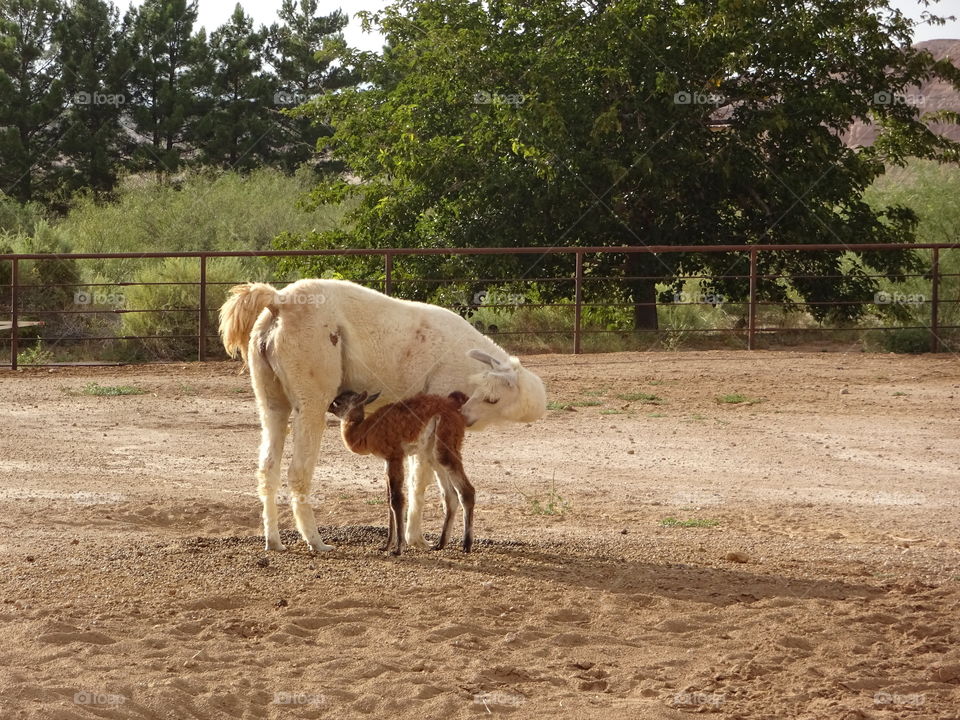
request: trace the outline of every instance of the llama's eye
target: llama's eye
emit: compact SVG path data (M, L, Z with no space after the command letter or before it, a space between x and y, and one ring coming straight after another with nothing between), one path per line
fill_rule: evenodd
M495 399L491 399L487 398L484 401L484 402L492 405L495 404L499 402L499 398Z

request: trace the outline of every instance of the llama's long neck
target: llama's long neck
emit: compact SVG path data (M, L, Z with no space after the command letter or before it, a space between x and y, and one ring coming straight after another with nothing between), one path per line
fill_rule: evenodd
M357 454L366 454L370 451L367 450L366 434L364 426L364 417L358 419L348 417L341 420L341 434L344 442L351 451Z

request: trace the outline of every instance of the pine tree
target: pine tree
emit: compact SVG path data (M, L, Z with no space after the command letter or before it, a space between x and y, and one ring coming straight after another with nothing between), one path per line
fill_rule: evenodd
M284 0L278 14L282 22L269 27L268 44L268 59L275 71L277 85L274 100L275 109L282 111L304 103L318 95L354 84L358 81L355 75L341 60L347 55L347 49L342 33L348 22L348 17L339 10L326 15L317 16L318 0ZM282 145L279 162L290 171L316 153L318 139L332 135L332 129L327 125L301 116L295 117L279 113L278 122L282 132Z
M63 79L69 105L66 114L66 130L60 142L61 154L67 162L65 183L69 191L88 188L98 195L110 192L117 182L117 172L122 155L123 131L120 120L127 101L126 77L130 61L127 49L120 39L118 12L114 6L102 0L73 0L56 31L63 71Z
M263 63L266 28L254 32L252 20L238 4L229 20L212 33L199 76L204 87L204 110L194 128L193 136L203 162L230 168L248 169L271 161L278 135L276 125L271 115L273 80L263 72Z
M135 59L130 76L130 113L136 133L141 137L132 163L136 169L151 168L161 178L179 170L190 124L197 111L194 75L197 62L201 58L205 39L203 32L193 35L193 28L197 15L197 0L145 0L139 9L131 8L125 20L125 33L130 39L130 51Z
M64 91L54 38L54 30L62 14L62 7L58 0L3 0L0 4L0 191L23 202L52 196L57 184L56 158L59 140L63 130Z

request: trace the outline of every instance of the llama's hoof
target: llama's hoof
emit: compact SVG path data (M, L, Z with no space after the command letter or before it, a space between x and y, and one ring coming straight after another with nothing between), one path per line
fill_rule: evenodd
M286 547L281 541L278 536L275 538L269 538L266 540L265 549L268 551L282 551L286 549Z
M321 541L316 542L308 543L310 548L312 552L317 553L323 553L332 551L336 549L335 546L330 545L326 544Z
M426 550L431 548L421 534L421 536L412 538L408 536L406 543L408 547L422 550Z
M444 549L446 543L442 543L438 541L431 546L430 545L430 550L435 551L439 551Z

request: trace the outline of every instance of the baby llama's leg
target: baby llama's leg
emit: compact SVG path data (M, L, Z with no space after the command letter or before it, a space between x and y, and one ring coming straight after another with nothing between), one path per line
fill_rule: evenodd
M468 554L471 550L473 541L473 522L475 499L475 489L466 477L460 457L458 452L440 452L439 461L446 472L448 483L453 486L458 496L463 513L464 526L463 541L463 551Z
M404 488L404 461L402 457L388 459L387 464L387 478L389 490L390 518L390 526L388 531L387 550L395 542L396 547L393 551L393 555L400 555L404 544L404 513L405 509Z
M457 496L448 469L438 465L436 471L441 492L443 511L443 522L439 538L430 549L435 550L442 550L448 541L453 522L457 504Z

